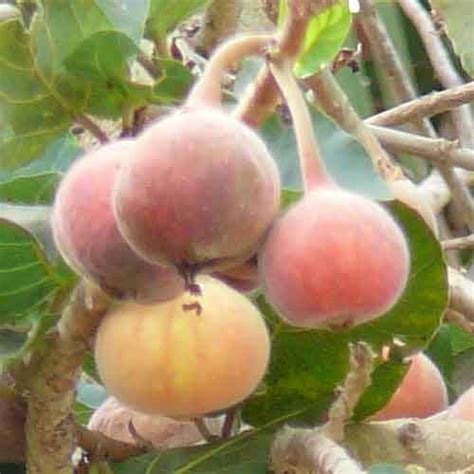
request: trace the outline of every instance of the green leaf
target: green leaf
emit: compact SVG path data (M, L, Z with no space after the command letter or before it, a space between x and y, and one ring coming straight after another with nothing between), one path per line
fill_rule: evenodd
M325 164L330 174L340 186L375 199L390 199L391 195L385 183L375 172L370 158L361 144L350 135L341 130L330 120L313 108L311 108L314 130L320 146ZM262 137L267 144L278 164L284 187L301 189L301 184L296 143L293 130L281 121L278 116L274 115L264 123L260 131Z
M338 385L345 377L348 367L348 342L366 341L378 352L382 346L392 343L394 336L402 341L407 352L425 347L432 338L438 327L447 303L447 285L446 270L440 246L424 222L412 211L395 202L390 204L391 211L402 226L408 239L412 262L407 288L396 306L381 318L346 331L336 332L321 330L307 330L290 327L280 320L261 294L257 302L269 325L272 336L272 355L269 369L261 388L243 405L242 412L244 420L253 426L260 426L273 420L291 419L297 422L314 424L320 422ZM376 411L388 401L407 367L396 360L377 366L372 383L356 416L363 417ZM294 192L286 194L286 204L298 198Z
M147 35L153 39L156 37L161 37L175 28L182 21L206 7L210 0L181 0L177 2L174 0L150 0L150 11L147 23Z
M152 101L156 103L169 104L174 104L180 102L185 97L193 82L193 77L191 73L183 64L178 61L167 59L158 59L156 62L160 72L160 76L156 81L153 87L153 96Z
M74 137L67 133L49 145L45 151L40 157L30 164L24 167L18 169L10 173L0 173L0 201L14 204L37 205L47 205L52 203L56 187L64 171L69 167L72 162L82 151Z
M90 92L85 110L97 116L115 118L120 116L125 107L138 104L143 105L145 100L137 95L137 91L141 89L129 81L129 61L137 52L137 47L128 37L121 33L113 31L97 32L85 40L76 48L74 52L65 59L64 64L68 73L74 78L75 83L81 83L81 88L87 87Z
M453 363L454 367L453 372L453 388L456 395L459 395L474 385L474 374L472 369L474 365L474 347L461 353L454 358Z
M113 28L131 38L138 47L143 37L146 19L148 12L149 5L149 0L96 0L97 7L101 9Z
M305 78L314 74L319 70L329 65L332 60L340 50L349 32L351 24L352 15L345 1L334 5L328 8L310 20L307 29L303 46L303 49L294 66L294 73L299 78Z
M267 474L268 454L273 437L271 434L259 431L253 431L244 433L227 441L209 445L164 450L158 453L151 453L136 457L124 462L111 464L114 474L182 474L186 473L201 474L217 473L228 474Z
M448 36L452 40L455 52L458 54L465 69L471 76L474 75L474 55L473 40L474 10L472 0L430 0L431 4L437 13L441 14L442 18L446 23Z
M47 261L42 249L34 237L24 229L4 219L0 219L0 326L13 325L24 327L31 327L30 315L43 311L60 291L65 291L68 285L67 281L62 281L52 265Z
M11 169L25 163L29 162L43 151L47 145L66 131L70 124L68 112L58 100L53 86L44 78L39 70L31 49L30 39L19 20L0 22L0 106L4 127L0 131L0 169Z

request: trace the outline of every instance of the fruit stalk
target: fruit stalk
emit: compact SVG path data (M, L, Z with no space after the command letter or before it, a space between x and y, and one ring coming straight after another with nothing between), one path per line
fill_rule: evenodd
M224 71L247 56L263 54L272 43L274 36L267 34L252 35L238 36L226 42L218 48L212 56L207 65L202 77L199 79L190 93L186 103L188 107L214 106L221 107L221 82Z
M280 60L272 60L270 63L270 69L290 110L293 122L294 130L296 138L299 158L299 163L305 192L308 192L318 185L331 185L332 181L325 167L314 133L310 114L304 97L292 73L290 60L285 59Z

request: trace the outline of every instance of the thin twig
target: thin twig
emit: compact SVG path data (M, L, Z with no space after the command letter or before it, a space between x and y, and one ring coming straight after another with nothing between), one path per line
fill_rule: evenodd
M472 234L467 236L448 240L442 241L442 246L444 250L461 249L474 249L474 234Z
M369 126L370 129L385 148L393 153L406 153L423 158L437 164L444 164L469 170L474 171L474 150L460 147L458 141L452 141L440 138L428 138L413 134L376 126Z
M211 433L211 432L207 426L205 421L203 418L199 417L199 418L192 419L196 427L203 438L205 440L209 443L215 441L219 439L219 437Z
M416 91L403 67L402 63L383 23L377 13L373 0L360 0L361 9L359 19L366 33L375 61L381 66L382 70L387 76L392 96L399 102L406 102L416 99ZM439 163L437 168L451 193L455 205L467 226L474 232L474 202L461 174L459 174L448 165ZM436 131L427 117L413 121L423 135L433 138L437 137Z
M278 46L280 53L280 58L286 58L291 59L297 56L302 46L306 31L306 28L310 17L315 15L334 4L337 0L288 0L288 11L284 26L279 34ZM277 104L279 96L278 88L266 64L260 70L253 84L246 92L239 103L235 114L242 120L252 126L257 126L261 124Z
M465 104L474 101L474 80L469 83L440 92L435 92L402 104L366 119L365 122L372 125L387 126L392 126L402 124L413 120L413 117L430 117L448 111Z
M474 281L468 279L464 274L449 267L448 272L449 285L450 291L449 308L465 316L470 321L474 322Z
M400 58L384 24L381 19L377 11L374 0L359 0L361 8L357 18L365 33L370 46L370 51L373 56L375 61L380 67L385 77L387 85L392 97L397 104L413 100L417 97L417 92L404 68ZM428 119L420 119L413 117L411 121L423 135L430 137L435 137L436 133L432 124Z
M140 50L137 55L137 61L150 76L152 79L156 80L158 77L160 72L158 68L151 58L149 58L144 52Z
M328 414L329 420L323 428L323 432L331 439L337 442L342 442L344 439L344 429L346 424L352 417L354 409L363 394L371 383L371 374L373 367L374 354L368 344L362 342L350 344L350 350L349 371L345 379L339 395L330 408Z
M136 456L145 452L146 452L146 448L140 445L125 442L116 440L98 431L90 430L80 425L76 425L76 432L78 444L87 454L90 459L96 461L107 459L109 460L118 461L124 460L132 456Z
M464 82L452 63L429 13L418 0L399 0L399 4L416 29L424 45L436 74L443 85L446 89L463 85ZM466 105L452 111L452 115L457 134L463 146L470 147L474 147L474 126L470 108Z
M102 130L99 125L98 125L85 115L76 115L74 118L76 122L83 126L86 130L90 132L100 143L105 143L109 141L109 139L105 131Z

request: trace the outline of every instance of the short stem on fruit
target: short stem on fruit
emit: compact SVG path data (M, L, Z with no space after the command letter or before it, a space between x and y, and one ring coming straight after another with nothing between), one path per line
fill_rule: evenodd
M276 59L271 59L269 67L274 77L289 108L292 117L294 130L296 137L300 166L305 192L309 191L318 185L325 184L331 184L332 180L329 175L325 167L313 130L312 122L308 107L302 92L297 83L293 75L291 67L291 62L285 59L280 60Z
M251 35L238 36L228 41L217 49L210 59L207 65L202 77L197 81L186 102L187 106L219 106L221 102L221 82L224 71L247 56L254 55L262 55L271 45L274 39L273 35L265 34Z
M225 414L224 422L223 424L221 432L221 436L223 439L227 439L231 437L234 431L234 427L238 411L238 407L231 407Z
M211 433L208 428L206 424L204 419L199 417L199 418L192 419L194 423L199 432L206 442L210 443L219 439L219 437Z

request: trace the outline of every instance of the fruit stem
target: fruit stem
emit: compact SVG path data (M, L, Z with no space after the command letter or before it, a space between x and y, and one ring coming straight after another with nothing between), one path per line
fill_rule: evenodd
M272 73L289 108L293 122L293 126L296 138L301 172L305 192L308 192L318 185L323 185L334 184L328 173L324 164L314 132L311 118L307 104L302 92L292 72L291 61L285 58L279 60L275 58L271 58L269 66Z
M269 34L259 34L257 35L244 35L238 36L222 44L212 55L204 71L202 76L196 83L194 87L191 91L186 102L187 106L195 107L206 106L221 106L221 83L224 71L244 58L251 55L262 55L271 45L274 40L274 36Z

